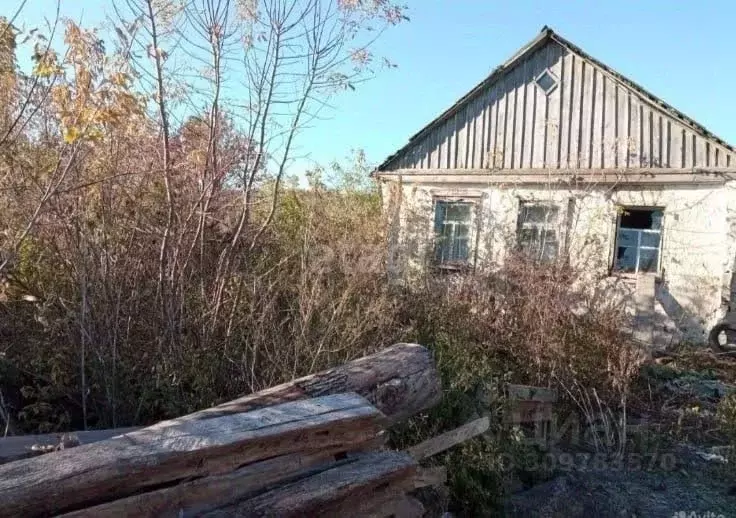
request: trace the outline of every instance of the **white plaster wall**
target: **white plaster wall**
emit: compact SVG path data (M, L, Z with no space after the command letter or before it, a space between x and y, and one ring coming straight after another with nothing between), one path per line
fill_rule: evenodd
M577 189L545 187L453 184L449 183L421 184L383 182L384 205L394 216L394 228L389 245L389 269L394 275L404 279L411 279L421 274L431 260L433 225L433 197L473 195L477 201L477 236L476 265L479 269L500 268L509 249L515 245L519 200L552 201L559 204L562 217L560 232L572 264L590 275L591 282L612 284L608 272L613 258L617 206L651 206L664 208L659 294L664 309L690 340L702 340L706 331L722 316L722 298L728 295L728 285L736 251L736 187L732 183L722 187L689 185L660 188L619 187L615 189L605 186Z

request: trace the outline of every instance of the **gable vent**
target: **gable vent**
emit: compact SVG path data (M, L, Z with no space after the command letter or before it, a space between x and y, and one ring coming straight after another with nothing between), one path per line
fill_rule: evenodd
M544 94L549 94L555 89L558 84L558 80L557 79L552 72L547 69L542 72L535 80L536 84L546 93Z

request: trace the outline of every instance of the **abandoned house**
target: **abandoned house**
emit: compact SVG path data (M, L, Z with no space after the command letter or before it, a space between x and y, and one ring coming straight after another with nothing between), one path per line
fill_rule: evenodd
M498 268L512 250L522 251L541 261L566 260L598 281L594 285L620 289L635 315L640 339L663 346L675 340L702 341L712 325L721 317L731 296L731 277L736 249L736 150L693 120L545 27L540 34L446 111L433 120L375 170L374 175L381 184L384 205L391 219L389 267L394 276L408 279L429 267L442 270Z

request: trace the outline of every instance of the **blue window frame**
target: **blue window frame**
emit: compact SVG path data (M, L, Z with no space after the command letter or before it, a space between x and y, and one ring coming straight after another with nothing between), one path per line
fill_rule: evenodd
M517 223L517 244L520 250L533 260L544 262L553 262L557 259L559 251L559 238L558 234L559 220L559 207L553 203L525 202L520 202Z
M616 240L616 250L614 264L614 270L629 273L654 273L658 271L660 258L663 215L663 210L656 208L623 208L618 221Z
M464 264L469 261L471 249L471 226L474 204L469 202L437 200L435 204L435 219L434 223L435 239L434 254L435 262L440 265L455 264Z

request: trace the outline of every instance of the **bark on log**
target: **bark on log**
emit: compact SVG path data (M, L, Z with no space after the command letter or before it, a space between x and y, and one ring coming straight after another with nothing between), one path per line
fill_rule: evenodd
M125 497L140 492L178 483L189 478L223 474L244 465L274 457L302 451L316 451L362 444L376 437L385 425L385 417L363 398L355 394L341 394L295 402L291 402L242 414L228 415L202 420L187 419L168 421L109 440L6 464L0 467L0 516L39 516L71 511Z
M397 344L376 353L347 363L329 370L302 378L207 409L186 416L178 419L205 419L253 410L285 402L347 392L355 392L363 396L386 415L390 424L400 421L435 405L440 401L442 393L439 376L430 353L426 348L416 344ZM34 436L21 441L0 439L0 463L35 455L30 449L31 444L43 444L49 442L49 436ZM104 430L94 432L100 437L108 438L130 431ZM96 438L92 434L79 439L82 444L93 442Z
M353 515L362 515L359 511L365 505L372 507L375 501L381 501L387 490L398 496L412 485L412 477L416 470L416 462L408 455L397 452L374 452L357 457L353 461L324 471L310 477L298 480L239 503L202 515L208 518L277 516L282 517L325 516L344 516L346 511ZM376 491L380 497L376 499Z

